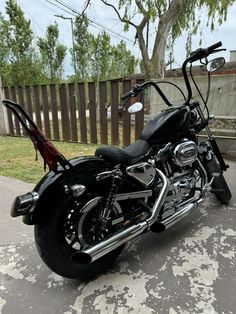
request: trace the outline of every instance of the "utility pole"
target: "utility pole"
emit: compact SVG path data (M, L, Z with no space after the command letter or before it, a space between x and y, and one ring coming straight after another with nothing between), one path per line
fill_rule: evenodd
M71 24L72 41L72 49L73 59L73 63L75 78L77 73L76 60L75 46L74 43L74 35L73 22L73 18L69 17L66 17L62 15L55 15L53 16L61 18L65 20L70 20Z

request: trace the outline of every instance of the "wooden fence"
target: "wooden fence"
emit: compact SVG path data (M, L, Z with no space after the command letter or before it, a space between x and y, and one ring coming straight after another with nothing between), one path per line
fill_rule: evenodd
M129 113L123 109L123 104L120 99L120 96L130 90L134 84L143 82L143 80L133 80L128 79L122 80L101 81L97 87L95 82L41 85L10 87L2 87L6 98L15 101L21 104L35 121L39 128L43 130L49 139L73 142L101 144L107 144L127 146L135 139L139 138L144 122L144 111L137 112L132 120ZM25 136L25 133L18 122L9 110L7 110L7 133L16 136Z

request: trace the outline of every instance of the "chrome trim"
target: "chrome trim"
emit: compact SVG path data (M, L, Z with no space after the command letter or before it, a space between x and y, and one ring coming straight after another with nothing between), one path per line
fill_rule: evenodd
M158 169L155 169L163 182L163 186L159 195L152 209L152 213L150 217L146 220L130 227L124 230L120 231L106 239L84 250L76 252L71 258L74 263L85 265L90 263L98 259L108 253L117 248L128 241L136 237L145 231L150 228L150 226L154 223L158 216L161 208L165 200L165 197L167 193L169 184L166 176Z
M11 215L12 217L16 217L21 215L25 215L33 211L37 203L39 198L39 194L37 192L33 191L16 197L14 203L12 204L11 211Z
M146 162L140 162L142 163L135 164L126 168L126 173L130 176L134 178L146 187L147 187L154 181L156 174L156 169L153 165L153 164Z
M165 204L164 203L169 186L169 181L165 175L158 169L156 169L157 172L161 179L163 183L163 186L159 195L153 206L152 210L152 214L150 218L147 219L148 228L156 221L158 217L163 204Z
M128 193L117 194L115 198L116 203L118 201L131 199L144 198L152 196L152 192L151 190L148 190L144 191L132 192L132 194ZM86 213L92 208L98 204L102 197L100 196L93 199L92 199L87 203L84 206L81 210L81 213ZM116 204L120 207L118 203Z
M196 208L199 205L196 203L190 203L186 205L183 208L178 211L173 215L167 218L166 218L159 223L163 224L165 227L166 230L183 218L189 214L191 210Z
M147 191L130 192L133 194L128 193L118 194L116 195L115 200L118 201L132 199L140 198L144 198L152 196L152 190L146 190Z
M80 196L85 192L86 188L84 185L78 184L74 184L76 185L72 185L69 189L72 194L72 196L76 198Z
M202 173L203 184L201 193L194 197L185 201L177 206L176 209L176 213L171 216L167 217L153 225L153 231L161 232L169 228L186 216L194 209L198 207L205 199L207 192L209 192L209 188L211 184L211 182L209 183L207 178L207 174L203 166L199 160L197 159L198 164Z
M93 207L97 205L101 198L100 196L98 197L97 197L93 199L92 198L89 202L88 201L85 205L81 210L81 213L86 213L92 209Z
M185 140L176 145L173 152L174 160L177 165L181 167L188 165L191 165L197 159L198 149L197 145L192 141L188 140ZM187 155L190 153L190 156Z

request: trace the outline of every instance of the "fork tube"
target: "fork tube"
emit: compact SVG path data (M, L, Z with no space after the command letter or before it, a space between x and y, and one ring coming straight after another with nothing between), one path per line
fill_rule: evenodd
M206 132L208 136L208 139L211 145L213 151L220 165L220 167L222 171L226 171L229 166L227 165L226 164L219 149L218 145L215 139L215 137L212 133L208 125L206 125L205 128ZM204 122L206 122L207 121L204 116L203 112L200 106L198 106L197 109L199 115L203 121Z

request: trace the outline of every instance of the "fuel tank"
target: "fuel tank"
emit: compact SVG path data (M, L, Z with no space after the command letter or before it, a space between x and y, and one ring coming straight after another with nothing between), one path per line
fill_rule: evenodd
M157 114L154 118L149 121L143 130L141 135L141 139L147 141L150 145L160 144L164 142L169 141L185 134L188 132L190 121L190 112L188 107L184 106L185 107L169 108Z

